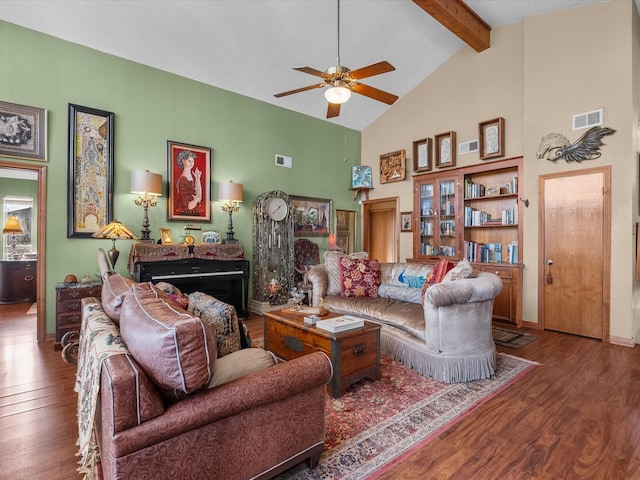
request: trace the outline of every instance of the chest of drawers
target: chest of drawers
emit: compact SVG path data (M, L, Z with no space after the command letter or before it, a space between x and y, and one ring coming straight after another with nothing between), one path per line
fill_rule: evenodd
M100 299L101 295L101 284L97 282L86 284L70 284L62 283L56 284L56 331L55 342L59 343L64 335L70 331L79 331L81 324L81 299L92 296Z

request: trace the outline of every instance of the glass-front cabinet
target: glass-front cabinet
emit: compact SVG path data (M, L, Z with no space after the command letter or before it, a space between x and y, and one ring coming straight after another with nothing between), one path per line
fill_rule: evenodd
M421 181L416 178L414 183L415 191L415 205L419 206L417 225L414 241L415 253L416 258L435 257L450 257L457 258L459 253L457 233L459 229L456 207L456 198L458 190L458 176L453 176L449 175L435 178L431 174L428 180Z

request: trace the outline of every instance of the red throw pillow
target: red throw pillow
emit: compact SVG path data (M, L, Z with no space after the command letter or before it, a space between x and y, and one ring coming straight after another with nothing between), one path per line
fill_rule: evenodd
M442 282L446 275L450 270L454 268L454 264L446 259L441 259L433 268L428 274L422 288L422 295L424 298L424 295L429 286Z
M378 288L380 284L380 269L378 260L366 260L354 259L344 256L339 261L341 292L341 297L359 297L363 296L372 297L378 297Z

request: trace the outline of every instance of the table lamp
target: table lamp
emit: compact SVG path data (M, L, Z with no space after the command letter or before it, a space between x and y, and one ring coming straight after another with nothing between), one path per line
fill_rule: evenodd
M233 243L239 243L234 237L232 214L239 210L239 205L243 200L243 184L228 182L219 184L218 196L218 200L223 203L222 210L229 213L228 228L226 235L226 239L223 240L222 244Z
M142 235L141 242L153 242L154 240L150 238L150 234L148 212L148 207L152 207L157 205L157 197L162 195L162 176L146 170L141 172L132 172L131 178L130 189L131 193L137 194L137 198L134 199L134 203L139 206L143 206L144 210Z
M11 235L11 248L9 258L15 259L19 258L16 248L16 236L24 233L19 220L17 216L13 215L9 215L3 229L2 233Z
M99 231L93 234L92 237L97 238L102 238L113 239L112 249L107 252L107 254L111 262L111 267L114 268L120 253L116 248L115 243L117 239L124 239L133 240L138 238L119 221L114 219L113 221L108 224Z

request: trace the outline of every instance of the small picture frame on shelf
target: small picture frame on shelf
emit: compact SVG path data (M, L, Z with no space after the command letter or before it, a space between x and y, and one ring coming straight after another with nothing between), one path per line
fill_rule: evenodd
M413 167L414 173L432 171L432 157L433 141L430 137L425 139L419 140L413 142Z
M401 232L412 232L412 212L402 212L400 213L401 225Z
M173 241L172 234L171 230L168 228L159 228L161 243L164 245L173 245Z
M221 237L220 232L216 231L207 230L203 230L201 234L202 235L202 239L201 239L203 244L217 244L221 243Z
M358 165L352 167L352 189L367 188L372 188L372 166L367 166Z
M487 184L485 193L487 197L492 197L499 196L501 193L501 186L499 185L488 185Z
M496 118L479 123L479 145L480 159L484 160L504 156L504 118L500 117Z
M404 149L392 152L380 156L380 183L382 184L406 180L405 179L406 157L406 151Z
M438 168L452 167L456 165L456 152L457 148L456 141L456 131L450 131L436 135L435 136L435 166Z

